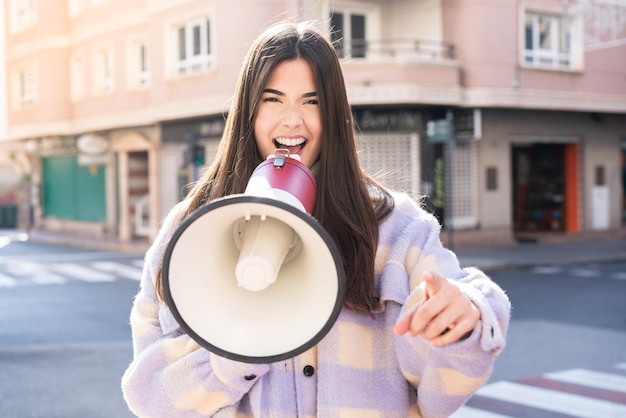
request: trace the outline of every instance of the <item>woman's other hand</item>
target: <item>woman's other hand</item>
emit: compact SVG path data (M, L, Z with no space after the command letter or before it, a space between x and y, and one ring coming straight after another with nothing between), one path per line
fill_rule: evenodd
M441 346L455 342L468 337L474 329L480 318L480 311L458 288L444 277L427 271L422 275L425 285L425 293L424 300L412 307L403 315L399 318L394 327L394 332L398 335L403 335L408 332L415 337L421 333L434 346Z

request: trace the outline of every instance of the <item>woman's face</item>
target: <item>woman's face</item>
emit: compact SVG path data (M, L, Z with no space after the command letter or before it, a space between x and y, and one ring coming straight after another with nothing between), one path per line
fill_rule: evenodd
M281 62L270 76L264 88L254 124L254 131L258 150L263 158L273 154L277 148L289 149L291 154L298 154L304 164L310 168L320 155L322 127L320 108L317 95L312 71L307 61L303 59L298 59Z

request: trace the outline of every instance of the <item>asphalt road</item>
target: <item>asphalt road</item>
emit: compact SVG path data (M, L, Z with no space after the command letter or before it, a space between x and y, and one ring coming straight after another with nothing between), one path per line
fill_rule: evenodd
M133 297L137 290L143 254L81 249L28 242L15 242L0 248L0 417L15 418L37 417L54 418L121 418L134 416L127 410L120 389L120 379L132 356L128 316ZM626 303L626 261L597 264L545 266L492 272L491 277L506 290L513 304L512 319L506 348L498 358L490 383L521 379L574 369L605 370L626 361Z

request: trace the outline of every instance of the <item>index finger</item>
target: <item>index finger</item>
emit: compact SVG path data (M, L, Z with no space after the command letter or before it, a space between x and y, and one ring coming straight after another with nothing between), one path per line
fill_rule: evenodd
M422 277L425 283L426 297L428 298L432 296L442 289L447 282L447 280L442 276L436 273L429 271L423 273Z

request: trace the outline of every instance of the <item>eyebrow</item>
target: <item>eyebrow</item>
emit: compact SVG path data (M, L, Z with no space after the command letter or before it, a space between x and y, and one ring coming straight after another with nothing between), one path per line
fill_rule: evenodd
M274 94L279 96L283 96L286 94L282 92L281 91L269 88L265 88L262 93L267 93ZM312 97L316 97L318 93L314 92L310 92L306 93L303 93L301 97L305 98Z

